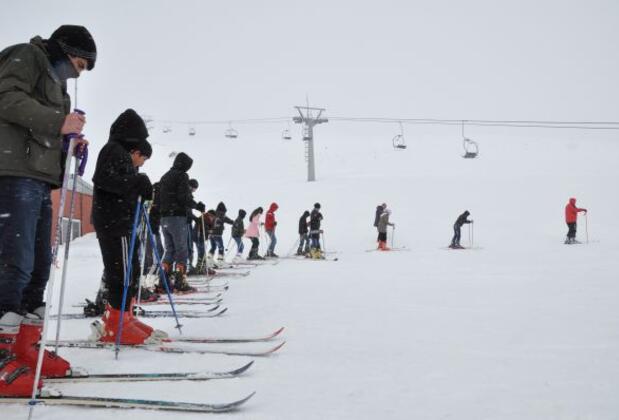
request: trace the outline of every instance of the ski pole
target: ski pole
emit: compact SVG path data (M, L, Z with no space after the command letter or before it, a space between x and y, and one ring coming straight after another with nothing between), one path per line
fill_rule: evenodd
M64 301L69 256L70 244L72 237L72 224L74 215L75 203L77 188L77 183L79 175L81 162L77 152L78 145L73 144L73 149L68 149L67 153L68 155L75 154L75 162L73 174L73 181L70 204L69 217L67 224L67 229L64 236L65 236L64 245L65 243L63 266L61 276L61 283L58 307L58 319L56 327L55 344L55 353L58 353L58 345L62 323L62 317ZM73 139L83 137L76 134L69 134ZM84 115L82 111L76 109L75 112ZM68 167L64 168L68 172Z
M300 236L295 242L293 245L293 246L288 253L287 256L292 256L292 254L294 251L294 250L298 248L298 245L300 245Z
M141 265L140 275L138 285L138 289L136 303L137 306L140 306L141 302L142 279L145 279L147 274L144 274L145 265L146 261L147 250L147 229L145 225L145 218L142 218L142 222L140 232L140 248L142 252ZM147 212L145 204L142 211ZM135 318L139 317L137 313Z
M133 226L132 228L131 237L129 248L129 252L126 266L127 268L125 275L122 300L121 304L118 331L115 342L115 359L118 359L120 348L125 308L130 281L130 277L132 277L132 263L137 233L138 223L140 218L141 212L142 197L140 195L137 200Z
M394 246L395 230L395 225L393 225L392 228L392 232L391 247L393 250Z
M48 322L52 299L56 272L57 270L57 259L59 246L62 235L61 227L69 179L69 170L65 170L60 196L59 205L54 241L52 249L51 271L47 286L46 299L47 304L45 310L45 314L43 322L43 326L38 354L34 380L30 404L29 418L31 418L33 413L33 409L36 402L37 390L41 375L42 363L47 339ZM75 143L75 137L70 137L69 144L65 164L65 168L69 169L72 156L70 152L73 148Z
M164 269L159 268L159 274L164 286L176 323L176 327L182 336L182 326L179 321L175 306L172 295L169 288L168 284L168 280ZM156 239L151 227L148 213L144 211L144 216L146 223L145 223L147 228L154 254L157 266L161 267L162 262L160 258L158 249Z
M589 243L588 226L588 214L589 213L585 212L585 227L586 237L586 241L587 245Z
M320 234L322 238L322 242L323 252L326 256L327 250L326 245L326 241L325 236L323 231L321 229Z
M209 270L209 267L207 255L207 238L206 234L205 221L204 219L205 213L201 213L200 218L201 218L201 222L202 238L204 246L204 254L203 258L205 267L205 272L208 277Z

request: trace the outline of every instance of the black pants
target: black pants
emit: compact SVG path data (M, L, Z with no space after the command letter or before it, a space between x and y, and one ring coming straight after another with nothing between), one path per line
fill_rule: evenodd
M457 225L457 224L453 226L454 232L454 236L453 236L451 244L455 246L456 245L460 245L461 233L461 225Z
M385 232L379 232L378 235L378 241L387 241L387 233Z
M252 244L249 255L253 257L258 255L259 245L259 239L255 237L251 237L250 239L252 243Z
M567 237L571 239L574 239L576 236L576 222L572 222L574 223L567 223L568 229Z
M105 284L108 291L108 303L115 309L120 309L122 305L122 299L124 284L124 266L122 246L122 237L114 236L98 235L98 239L102 255L104 266L104 274ZM125 307L127 311L132 298L136 295L140 273L140 265L138 255L139 242L136 240L132 257L132 274L129 280L130 282ZM126 236L128 249L130 246L130 234Z

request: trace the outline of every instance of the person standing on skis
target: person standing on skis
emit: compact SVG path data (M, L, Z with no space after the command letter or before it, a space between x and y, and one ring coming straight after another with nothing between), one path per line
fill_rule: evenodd
M587 209L581 208L576 207L576 198L570 198L568 203L565 207L565 220L568 227L568 231L566 239L564 243L567 244L571 244L580 243L576 240L577 218L579 212L583 212L587 215Z
M246 210L240 209L237 217L234 221L232 226L232 230L231 237L235 242L237 246L237 253L232 262L238 262L241 260L244 248L244 246L242 238L245 233L244 222L244 218L246 215Z
M310 230L309 234L310 238L310 257L314 259L319 259L324 257L321 250L320 241L320 236L323 232L321 229L321 224L323 217L320 211L321 207L320 203L315 203L312 211L310 214Z
M249 220L250 222L245 234L245 236L251 240L252 246L249 253L248 260L261 260L265 258L258 254L259 250L259 238L260 234L259 230L260 222L260 218L263 213L263 208L258 206L250 215Z
M269 246L267 250L266 257L277 258L278 256L274 251L277 241L275 234L275 229L277 225L274 214L278 207L277 203L273 202L270 206L267 212L265 220L265 230L270 240Z
M49 277L52 260L51 237L52 214L51 191L62 185L66 152L63 148L63 136L82 133L86 121L84 116L70 111L71 105L67 90L67 79L78 77L85 70L93 70L97 56L97 48L90 32L82 26L62 25L47 40L37 36L28 42L11 46L0 52L0 139L2 150L0 156L0 228L0 397L30 396L33 388L38 351L37 346L42 331L45 312L44 293ZM70 363L55 354L45 351L42 368L42 377L63 376L70 374ZM83 148L88 143L85 139L78 139L77 144Z
M453 236L451 244L448 248L457 249L461 249L465 248L460 245L461 232L461 228L463 224L468 224L473 223L473 220L468 220L468 216L470 215L469 211L467 210L459 216L453 226L454 232L454 236Z
M389 218L391 214L391 209L385 209L379 218L379 222L377 227L378 229L378 249L383 251L387 251L391 249L387 245L387 230L388 226L395 227L395 224L389 222Z
M385 209L386 211L387 207L386 203L382 203L376 207L374 224L373 226L378 230L378 226L380 217L384 211Z
M223 235L225 228L225 224L229 224L231 225L235 222L226 216L227 208L223 202L219 202L215 210L215 218L209 236L211 247L209 251L209 257L211 261L214 261L214 257L216 250L218 253L217 264L224 264L224 252Z
M296 255L300 256L303 255L309 255L310 249L310 240L308 232L309 231L308 226L309 224L307 219L310 215L310 212L306 210L302 215L299 220L298 228L299 240L299 246L297 250Z
M132 299L136 295L141 270L138 252L139 247L136 241L131 259L132 269L129 275L129 287L124 308L122 304L125 274L127 264L125 252L129 250L138 196L144 201L151 200L153 191L151 183L147 175L139 172L139 168L151 157L152 149L147 140L148 132L145 124L141 117L132 109L128 109L116 119L111 128L109 140L99 153L93 178L94 190L92 219L101 251L104 267L104 279L107 292L107 306L100 323L95 325L93 338L105 342L115 342L118 333L119 321L122 315L123 327L120 339L122 344L143 344L159 340L167 335L144 324L132 315Z
M189 208L198 210L202 214L206 209L204 203L194 201L191 192L187 171L191 168L193 161L187 154L182 152L176 155L172 168L160 179L160 199L161 223L164 237L165 253L162 265L168 279L174 273L174 288L181 292L187 292L193 290L186 280L186 265L188 258L188 236L187 213Z

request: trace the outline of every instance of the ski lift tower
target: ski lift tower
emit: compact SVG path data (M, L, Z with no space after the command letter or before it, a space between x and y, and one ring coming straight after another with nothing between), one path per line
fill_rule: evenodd
M308 174L307 181L311 182L315 181L315 167L314 156L313 133L313 128L315 125L328 122L328 118L320 118L325 109L306 106L295 106L300 115L299 117L293 117L293 122L300 124L304 124L304 132L303 139L306 143L306 158L308 165ZM313 118L312 113L317 111L317 116Z

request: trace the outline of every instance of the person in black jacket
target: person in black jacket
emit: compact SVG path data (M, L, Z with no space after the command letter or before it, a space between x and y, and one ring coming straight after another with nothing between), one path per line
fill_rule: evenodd
M308 255L310 248L310 241L308 233L308 223L307 219L310 215L310 212L306 210L302 215L299 220L298 230L299 238L299 245L297 250L296 255Z
M186 281L186 265L188 257L188 240L187 209L192 208L201 212L205 212L205 206L202 202L196 203L192 198L187 171L191 168L193 161L187 154L181 152L176 156L172 168L160 179L160 200L161 222L165 246L165 256L162 263L164 271L169 275L174 270L175 283L174 287L182 292L192 290Z
M209 236L211 247L209 251L209 258L213 261L214 254L218 249L218 262L222 263L224 259L223 233L225 228L225 224L233 225L234 221L226 216L227 209L224 203L220 202L217 206L215 212L215 218Z
M451 244L448 248L457 249L464 249L460 244L461 230L462 225L465 224L473 223L473 220L468 220L468 216L470 215L469 211L467 210L459 216L453 226L454 232L454 236L453 236Z
M232 262L237 262L241 260L244 247L242 238L245 233L244 222L244 218L246 215L246 210L240 209L237 217L234 221L232 227L232 231L231 236L235 242L237 246L237 253Z
M118 334L117 330L121 311L126 262L123 251L129 248L138 197L144 201L152 199L152 186L147 175L137 172L152 153L152 149L147 140L148 132L142 119L134 110L128 109L120 115L112 125L109 140L99 153L93 178L94 190L92 213L93 223L101 250L104 266L104 279L108 293L107 307L102 319L103 325L99 325L97 339L106 342L113 342ZM132 297L136 294L140 270L140 264L138 256L139 243L135 244L133 254L129 256L132 264L128 294L123 311L123 329L121 337L121 344L143 344L148 341L156 340L159 333L134 318L131 312Z
M374 225L372 225L378 229L379 220L382 214L387 207L386 203L382 203L376 207Z
M310 248L310 256L313 258L321 258L323 257L320 244L320 236L322 233L321 226L321 222L323 217L320 211L321 206L320 203L315 203L314 207L310 215L310 239L311 243Z

